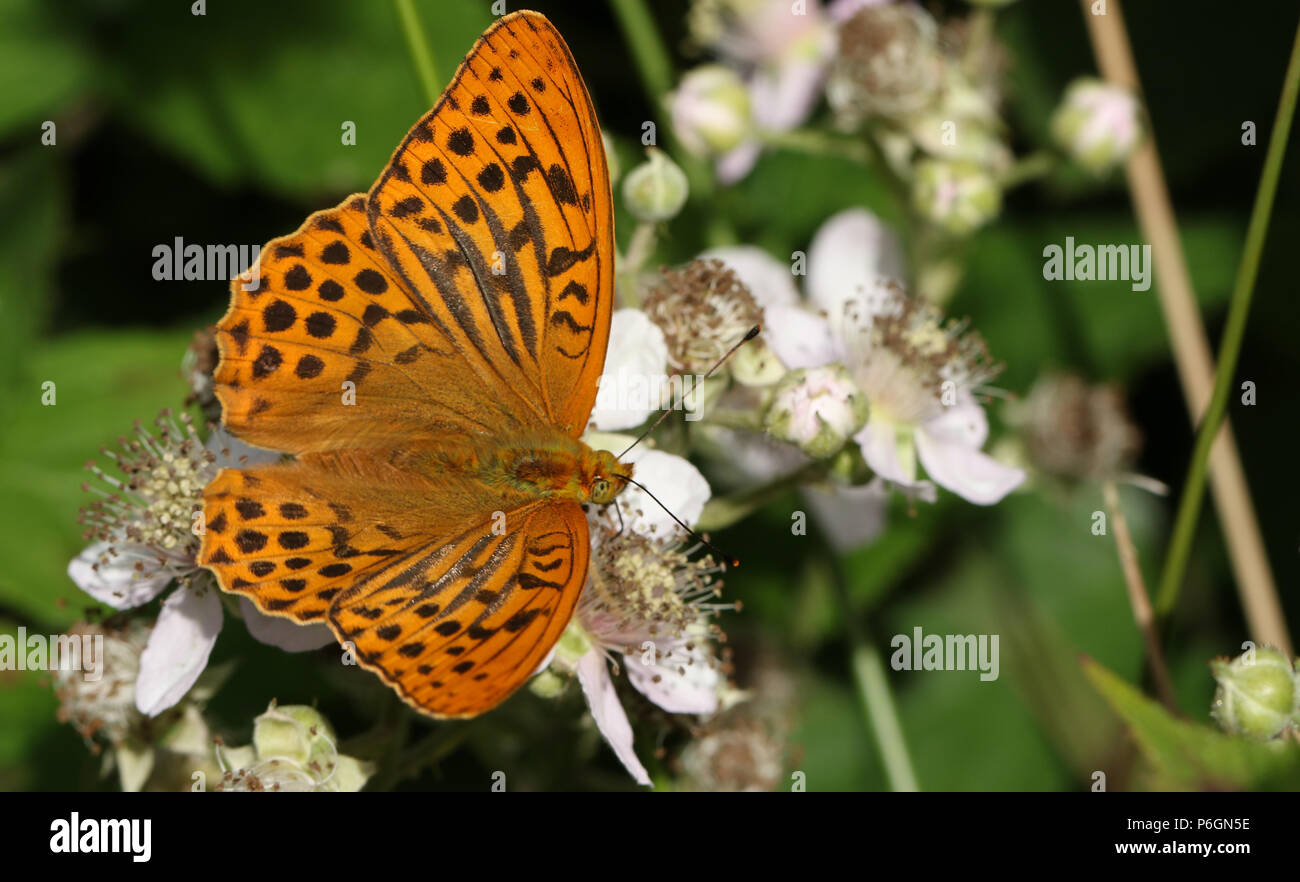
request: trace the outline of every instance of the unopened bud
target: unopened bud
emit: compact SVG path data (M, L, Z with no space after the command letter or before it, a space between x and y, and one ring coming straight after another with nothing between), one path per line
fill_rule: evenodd
M997 216L1001 208L1001 189L991 174L979 165L968 161L923 160L917 163L913 191L913 203L919 213L936 225L955 235L968 235Z
M684 205L689 194L689 186L685 173L663 152L654 148L649 148L647 161L630 170L623 184L623 195L628 210L639 220L650 223L666 221L676 216Z
M778 383L765 419L767 430L776 438L796 444L806 453L817 458L828 457L843 447L847 440L865 424L868 412L867 400L844 367L838 365L792 371Z
M1067 89L1061 103L1052 117L1051 126L1054 139L1076 162L1095 175L1105 174L1125 160L1140 140L1142 133L1140 105L1135 96L1129 91L1093 78L1081 78L1073 82Z
M1217 659L1210 662L1211 669L1218 684L1211 713L1225 731L1255 740L1268 740L1277 736L1293 723L1300 708L1300 698L1295 670L1290 660L1277 650L1262 647L1238 657L1232 660Z
M749 94L739 75L729 68L719 65L705 65L688 72L670 98L670 109L674 130L688 150L704 156L725 154L738 146L750 135L752 126Z

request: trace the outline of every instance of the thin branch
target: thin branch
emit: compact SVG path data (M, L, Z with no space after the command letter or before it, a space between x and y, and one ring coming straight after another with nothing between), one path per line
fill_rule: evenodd
M1111 479L1103 483L1103 493L1127 588L1134 619L1146 645L1146 654L1160 700L1173 713L1177 713L1176 701L1170 677L1159 639L1156 621L1138 561L1137 553L1122 508L1116 483Z
M1162 614L1168 614L1176 603L1183 580L1204 491L1206 469L1215 434L1225 418L1229 395L1235 384L1234 378L1282 166L1290 128L1300 90L1300 32L1298 28L1286 74L1233 292L1219 353L1219 360L1213 392L1197 438L1156 603Z
M1127 161L1129 187L1144 239L1151 244L1158 282L1157 291L1189 413L1194 424L1199 424L1211 398L1214 369L1207 336L1199 313L1154 139L1150 136ZM1291 652L1287 628L1230 426L1225 420L1210 451L1210 481L1245 614L1254 640ZM1090 0L1083 0L1083 10L1099 69L1109 82L1138 92L1140 85L1118 0L1109 0L1106 15L1092 15Z
M397 13L419 81L425 93L429 107L434 107L441 95L441 79L438 74L433 54L412 0L394 0Z

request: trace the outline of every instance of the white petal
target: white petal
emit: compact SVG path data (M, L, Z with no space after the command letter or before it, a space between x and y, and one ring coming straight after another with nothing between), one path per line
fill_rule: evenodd
M749 85L752 114L759 128L773 131L787 131L797 127L807 120L821 94L821 87L825 66L819 59L792 58L776 66L757 71Z
M854 436L854 440L860 445L863 456L869 467L880 477L892 482L906 485L914 483L915 476L904 472L903 466L898 458L896 429L892 423L876 418L870 418L864 428Z
M983 447L988 435L988 422L983 408L973 401L969 400L947 408L942 415L926 423L925 430L934 439L962 444L968 447L978 449Z
M838 551L848 551L859 547L876 538L884 528L887 494L884 482L874 481L868 485L850 487L835 485L824 487L813 485L803 488L803 497L830 543Z
M155 762L155 750L152 744L145 743L134 737L130 737L115 746L112 752L118 767L120 785L123 792L139 792L144 786L153 770Z
M1005 466L980 451L961 442L949 440L931 435L927 427L921 427L914 433L917 449L922 465L935 482L975 504L990 505L999 501L1025 479L1025 472L1021 469Z
M758 305L765 309L776 306L793 306L799 303L800 299L790 264L778 260L762 248L750 245L742 245L710 249L700 254L699 259L719 259L735 273L750 291Z
M830 325L826 319L800 307L792 306L776 306L765 309L765 323L762 336L767 345L789 369L820 367L838 360L839 351L832 334Z
M894 234L872 213L864 209L849 209L835 214L821 225L809 249L807 289L812 302L830 317L833 328L837 327L846 302L855 299L864 300L882 278L902 278L904 273L903 253Z
M719 182L725 185L732 185L747 176L757 162L762 150L761 143L755 140L747 140L718 158L715 165L715 171Z
M335 642L336 638L328 626L319 623L301 624L288 618L263 614L246 596L240 596L239 601L240 609L249 632L259 642L276 647L288 652L302 652L317 649Z
M589 423L591 427L606 431L630 428L640 425L652 413L658 410L661 392L666 382L667 346L662 330L643 312L637 309L620 309L613 313L605 367L599 383L597 396Z
M653 664L645 664L642 654L635 652L624 656L629 681L640 692L660 707L671 713L710 714L718 710L718 692L721 680L702 645L697 643L694 650L679 649L668 658L660 658Z
M215 588L183 586L171 594L164 603L156 624L140 657L140 670L136 683L136 705L141 712L152 717L173 706L183 697L204 670L222 624L222 608Z
M636 756L633 746L633 733L626 714L619 701L603 655L599 650L591 650L580 658L577 665L577 674L592 715L598 728L627 770L640 785L650 786L651 781L647 772Z
M535 676L546 670L550 665L556 656L559 646L557 642L534 671L531 676Z
M670 538L679 529L665 509L669 510L689 526L698 520L711 494L708 483L696 467L684 458L658 450L638 446L623 460L635 464L634 478L645 486L662 503L662 507L638 487L629 485L618 499L626 527L643 536Z
M68 564L68 574L77 586L96 600L119 610L137 607L153 599L173 579L173 572L157 569L157 553L143 546L126 543L99 541L86 548ZM142 579L133 567L137 562L143 563L153 574ZM98 563L111 545L118 552L105 563Z

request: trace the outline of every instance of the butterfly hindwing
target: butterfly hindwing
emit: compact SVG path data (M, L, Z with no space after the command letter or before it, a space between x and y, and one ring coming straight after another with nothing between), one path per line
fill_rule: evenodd
M584 430L605 358L612 304L613 217L605 155L591 100L564 41L546 19L530 12L505 16L478 40L436 107L412 129L369 194L370 226L394 273L427 305L461 350L495 367L503 385L526 390L538 402L539 417L575 438Z
M428 544L433 537L451 537L469 523L482 519L499 501L483 499L481 489L464 476L440 475L436 480L421 471L416 463L425 447L401 451L362 450L306 454L295 462L249 469L223 469L205 490L204 533L199 560L217 573L225 590L247 596L264 612L305 622L320 620L336 596L391 559Z
M584 512L576 502L548 500L531 504L475 525L446 544L425 547L393 559L336 598L328 618L339 639L354 644L359 663L379 673L406 701L428 713L444 717L472 716L502 701L536 671L568 623L585 577L589 534Z

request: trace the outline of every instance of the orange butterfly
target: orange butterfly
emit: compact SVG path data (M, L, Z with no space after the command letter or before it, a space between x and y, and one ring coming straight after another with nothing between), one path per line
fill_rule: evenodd
M360 665L376 672L416 709L441 718L474 716L502 702L538 668L568 624L587 574L591 547L582 502L609 504L624 490L633 468L579 440L593 405L611 326L614 249L612 203L600 129L582 78L563 39L545 17L523 11L503 17L478 39L437 105L412 128L371 190L311 216L296 233L270 242L259 256L261 286L251 292L235 279L230 310L217 326L221 359L214 376L226 426L249 443L297 455L292 463L220 473L204 492L206 527L200 558L227 591L248 596L262 611L306 623L326 620L341 643L353 642Z

